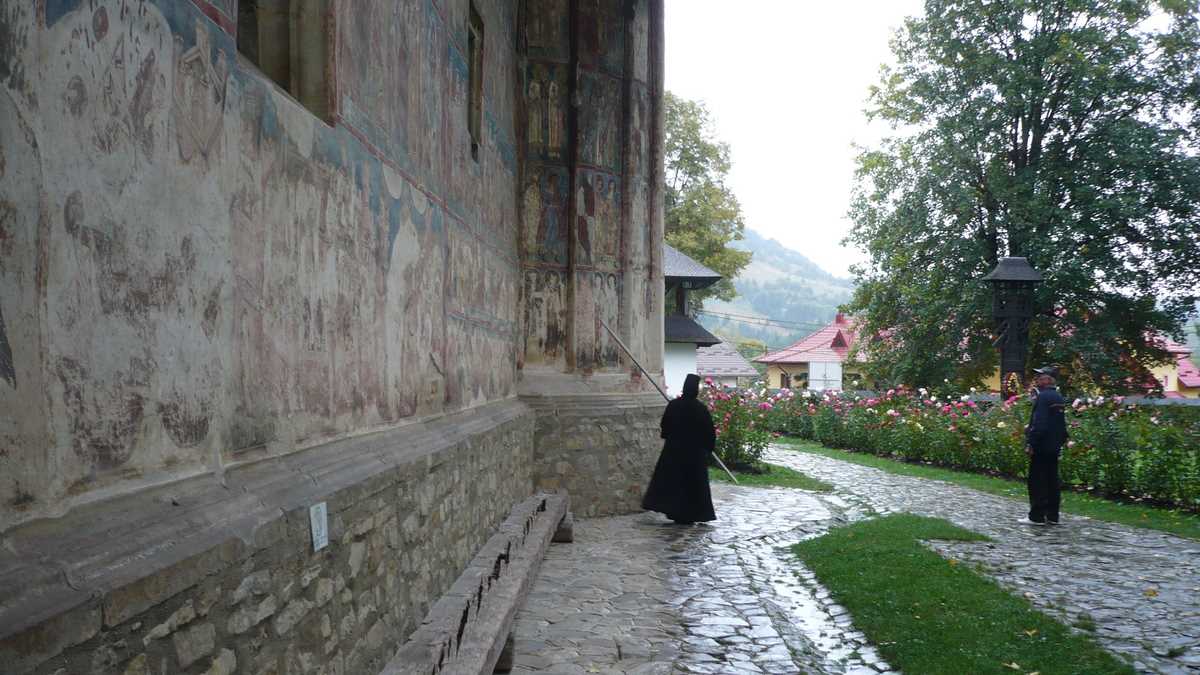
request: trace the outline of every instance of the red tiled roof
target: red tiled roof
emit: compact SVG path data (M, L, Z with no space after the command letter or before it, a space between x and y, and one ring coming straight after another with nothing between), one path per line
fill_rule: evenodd
M755 359L756 362L769 363L845 362L857 336L854 321L839 314L832 323L788 347L766 354Z
M1200 388L1200 370L1188 357L1178 358L1178 381L1181 386L1189 388Z
M1164 342L1163 348L1172 354L1179 355L1190 356L1192 349L1186 345L1177 343L1167 338Z
M1177 357L1181 356L1189 356L1191 352L1191 348L1186 345L1178 343L1168 337L1159 333L1150 333L1146 333L1147 341L1152 345L1162 349Z

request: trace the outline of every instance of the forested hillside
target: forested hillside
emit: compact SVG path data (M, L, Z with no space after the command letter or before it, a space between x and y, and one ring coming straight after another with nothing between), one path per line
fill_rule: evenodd
M840 304L848 300L853 288L851 280L836 277L821 268L818 264L801 253L785 247L775 240L766 238L747 228L742 239L733 245L754 254L751 262L734 282L739 296L729 303L711 299L705 302L706 313L701 315L701 323L723 337L741 340L759 340L772 348L784 346L810 333L832 320Z

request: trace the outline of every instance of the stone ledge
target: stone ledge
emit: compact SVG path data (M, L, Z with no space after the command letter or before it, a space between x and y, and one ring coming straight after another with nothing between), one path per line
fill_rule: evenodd
M334 442L235 469L226 474L224 483L209 475L114 498L75 510L63 517L32 522L4 533L0 545L0 662L15 672L27 672L67 649L133 617L287 537L304 536L308 527L308 506L335 497L341 502L359 502L405 479L423 475L445 462L451 450L503 425L525 418L532 424L532 410L517 400L507 400L390 430ZM330 541L342 536L333 504L330 505Z
M520 401L539 411L553 410L581 414L593 414L599 416L610 415L631 410L665 409L666 402L658 392L619 392L617 393L577 393L554 395L520 395Z
M560 522L567 516L569 501L565 493L536 495L517 506L453 585L432 608L416 632L387 665L381 675L426 675L442 673L483 674L492 672L511 632L515 617L535 579L546 550Z

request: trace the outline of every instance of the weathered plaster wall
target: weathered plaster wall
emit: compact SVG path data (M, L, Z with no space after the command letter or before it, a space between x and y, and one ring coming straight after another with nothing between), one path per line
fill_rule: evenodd
M257 459L514 395L521 330L519 303L517 101L515 2L477 1L486 24L483 137L478 161L472 160L466 120L466 0L368 0L330 3L332 120L319 120L267 80L235 52L233 0L49 0L6 3L0 9L0 459L0 529L109 493Z
M662 4L645 0L528 0L523 29L525 45L522 86L524 117L520 130L525 149L521 234L525 336L522 363L524 377L532 382L545 373L568 373L581 376L578 391L635 390L627 378L587 378L598 373L628 373L632 367L601 323L613 328L649 371L661 374L661 267L657 251L661 236L661 204L652 194L661 178L661 164L656 164L652 138L660 133L661 89L653 82L654 36L661 41L661 23L651 13Z

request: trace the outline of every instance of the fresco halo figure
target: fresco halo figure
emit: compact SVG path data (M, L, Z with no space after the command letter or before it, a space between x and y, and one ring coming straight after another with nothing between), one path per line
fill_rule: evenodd
M660 427L664 445L642 504L644 509L662 513L678 524L689 524L715 520L707 469L710 455L715 451L716 434L712 419L706 405L698 399L700 379L695 373L686 376L682 396L669 402L663 415Z

